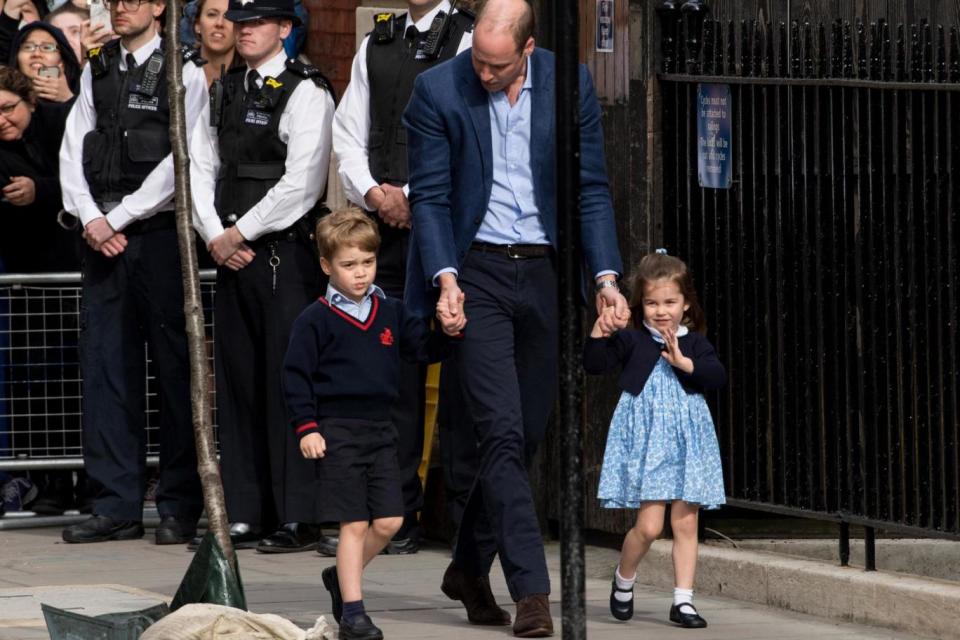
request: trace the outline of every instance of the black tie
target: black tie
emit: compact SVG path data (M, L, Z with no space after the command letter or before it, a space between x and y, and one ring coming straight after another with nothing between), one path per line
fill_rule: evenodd
M254 93L258 92L260 88L259 86L260 74L255 70L250 70L247 76L246 83L246 87L247 93Z
M128 52L125 57L126 67L127 65L127 71L130 72L136 69L138 65L136 60L134 54Z
M420 32L413 24L407 27L405 34L405 38L408 40L416 40L420 36Z

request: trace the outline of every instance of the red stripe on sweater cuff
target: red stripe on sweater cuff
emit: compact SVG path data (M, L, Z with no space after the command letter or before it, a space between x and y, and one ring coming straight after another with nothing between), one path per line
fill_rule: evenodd
M311 429L316 430L317 426L317 422L313 421L306 423L297 427L296 432L297 435L300 435L306 431L311 430Z

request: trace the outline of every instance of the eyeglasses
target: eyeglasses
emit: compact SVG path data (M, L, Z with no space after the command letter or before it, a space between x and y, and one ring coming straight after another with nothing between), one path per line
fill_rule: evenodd
M20 45L19 50L28 53L32 53L39 49L41 52L48 53L57 52L59 49L57 43L45 43L25 42Z
M112 0L109 4L114 8L118 8L122 5L125 10L130 11L137 11L141 5L150 3L154 0Z
M0 115L5 117L11 115L14 111L24 100L20 99L15 102L8 104L0 106Z

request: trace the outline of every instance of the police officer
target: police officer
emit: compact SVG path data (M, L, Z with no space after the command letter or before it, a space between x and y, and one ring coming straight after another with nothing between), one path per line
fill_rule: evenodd
M452 10L449 0L408 0L406 14L376 14L373 31L365 37L353 61L350 82L334 119L334 149L339 161L338 171L349 199L375 215L383 242L378 256L377 284L391 297L403 298L411 211L406 197L407 169L406 132L400 120L418 74L471 47L473 15L465 11ZM401 378L401 399L395 407L392 418L400 433L399 452L406 515L403 526L388 547L390 553L416 553L419 547L418 511L422 508L422 491L417 473L423 450L424 396L425 368L408 364ZM468 427L459 440L451 428L462 421L457 412L459 393L450 392L456 385L451 367L444 367L441 398L442 436L445 462L455 459L445 466L448 493L452 495L454 522L459 523L456 495L460 493L464 502L472 484L473 432ZM455 444L466 451L456 454L451 447ZM334 554L336 550L323 548L319 551Z
M80 352L83 381L83 441L85 466L94 489L93 517L62 531L66 542L94 542L142 537L142 503L145 490L144 340L148 343L160 396L160 478L156 501L162 521L156 531L157 544L183 543L194 535L202 504L191 418L188 363L179 254L173 212L174 173L169 134L169 110L163 45L155 23L165 8L165 0L117 0L111 3L112 25L121 38L92 51L81 77L80 93L68 119L60 154L61 179L64 209L81 220L84 241ZM183 70L188 124L193 125L206 101L205 76L196 64L186 63Z
M335 107L332 89L317 69L286 57L282 42L298 22L292 0L234 0L225 16L236 24L237 50L248 64L227 73L196 128L190 146L195 223L218 267L215 307L216 334L215 351L218 421L220 429L221 463L231 533L236 547L255 546L263 552L289 552L315 548L320 531L315 524L315 475L313 462L304 459L288 422L281 387L281 368L293 320L320 293L320 272L311 237L327 175L331 145L331 123Z

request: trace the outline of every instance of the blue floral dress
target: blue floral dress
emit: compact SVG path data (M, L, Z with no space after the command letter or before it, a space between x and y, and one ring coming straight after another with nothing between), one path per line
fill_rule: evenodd
M664 358L659 358L641 393L636 396L624 391L614 412L608 434L597 496L604 508L638 508L641 502L682 500L708 508L716 508L725 503L725 496L720 455L714 424L704 397L700 393L688 394L678 380L670 364Z

